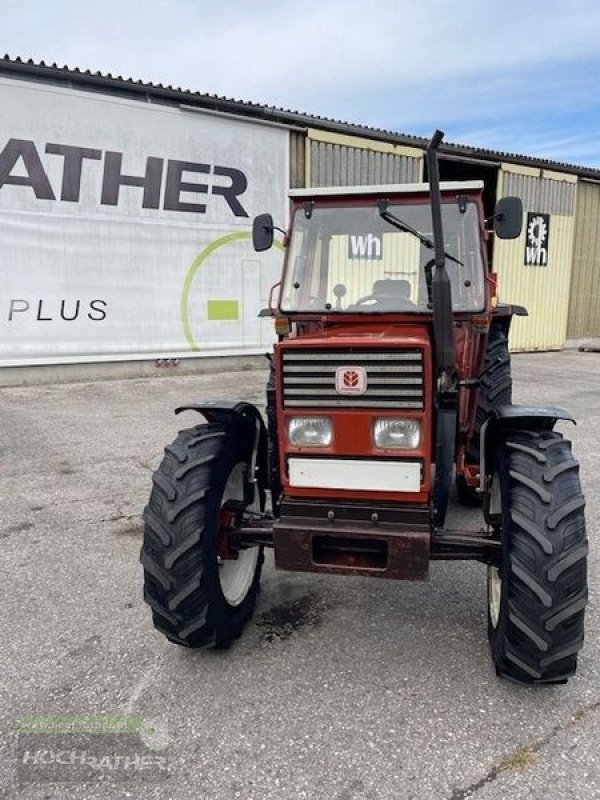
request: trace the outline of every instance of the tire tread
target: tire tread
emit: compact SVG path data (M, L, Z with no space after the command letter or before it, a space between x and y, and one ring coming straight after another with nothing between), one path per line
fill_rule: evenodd
M256 600L263 557L260 551L253 582L244 600L237 606L227 606L218 588L218 569L214 548L215 526L220 500L228 473L236 458L240 460L245 457L246 439L219 423L210 423L181 431L173 443L165 447L165 456L152 478L152 491L144 513L144 537L140 558L144 571L144 599L151 608L155 627L174 643L189 647L225 646L240 634L245 623L252 614Z
M502 606L499 626L495 629L490 625L490 640L497 671L502 675L524 683L563 683L575 673L578 653L584 641L584 615L587 602L587 558L588 548L583 511L585 504L580 485L577 462L572 457L570 442L554 431L515 431L506 432L498 468L503 498L504 527L500 532L503 543Z

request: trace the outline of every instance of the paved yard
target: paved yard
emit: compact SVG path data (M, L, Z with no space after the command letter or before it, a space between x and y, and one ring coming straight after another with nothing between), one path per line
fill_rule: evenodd
M526 688L496 679L486 641L485 570L477 564L434 563L428 584L276 573L268 555L256 617L230 652L190 652L172 646L155 631L141 596L141 569L138 562L142 510L149 492L151 472L183 421L170 413L176 404L205 397L239 397L261 403L265 374L260 371L0 390L0 546L4 608L0 620L0 784L9 798L107 797L314 800L545 798L596 798L600 796L600 655L598 533L600 455L600 354L564 353L514 356L515 402L561 404L578 416L578 427L560 426L574 441L588 503L591 595L585 644L577 676L565 687ZM164 783L16 784L17 718L30 715L125 715L141 715L170 761L170 775ZM479 523L479 514L456 507L451 522ZM182 425L197 421L190 413Z

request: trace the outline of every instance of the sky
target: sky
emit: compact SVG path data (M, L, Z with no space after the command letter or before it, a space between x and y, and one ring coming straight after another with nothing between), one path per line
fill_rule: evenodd
M436 127L445 131L447 141L600 168L600 3L596 0L502 0L361 0L278 0L145 0L88 2L81 0L0 0L0 50L8 55L96 71L276 106L401 133L429 136Z

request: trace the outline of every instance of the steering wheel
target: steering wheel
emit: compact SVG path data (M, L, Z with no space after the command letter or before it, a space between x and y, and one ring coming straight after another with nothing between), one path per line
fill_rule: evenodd
M384 295L379 295L369 294L358 299L349 309L354 309L373 301L372 309L387 309L395 311L400 310L402 306L412 307L412 303L407 299Z
M371 307L374 310L398 312L409 311L416 308L415 304L408 298L369 294L360 298L353 304L346 309L350 311L354 310L361 306L363 306L371 301L374 301Z
M379 302L380 298L378 299L375 295L371 294L364 296L360 298L353 304L354 306L363 305L368 302L370 301L374 301Z

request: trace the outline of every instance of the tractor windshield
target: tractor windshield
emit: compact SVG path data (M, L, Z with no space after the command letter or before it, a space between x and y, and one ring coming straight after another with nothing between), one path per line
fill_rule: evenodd
M431 277L435 267L433 263L431 210L427 202L397 205L387 205L384 217L377 205L345 206L308 206L295 210L280 304L282 311L371 313L380 312L423 313L431 310ZM457 202L453 200L442 205L447 270L452 284L453 310L458 311L482 311L485 304L484 270L482 261L477 206L472 202ZM384 219L385 214L403 225Z

